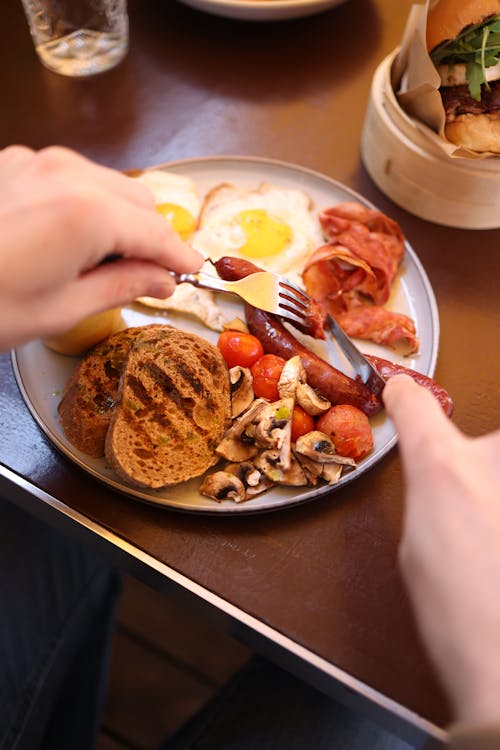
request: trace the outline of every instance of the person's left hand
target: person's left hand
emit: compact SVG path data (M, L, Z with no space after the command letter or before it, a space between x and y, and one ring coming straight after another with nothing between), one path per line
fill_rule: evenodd
M167 297L176 287L169 270L193 273L201 267L203 258L181 239L164 219L154 209L154 198L147 188L118 172L98 165L67 149L52 147L36 152L21 146L12 146L0 152L0 349L5 349L29 339L63 332L85 317L129 302L139 296ZM120 256L112 263L100 265L110 255Z

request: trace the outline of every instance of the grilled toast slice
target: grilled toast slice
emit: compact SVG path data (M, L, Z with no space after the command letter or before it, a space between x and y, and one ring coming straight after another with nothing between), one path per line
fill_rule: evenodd
M106 434L109 426L111 411L117 399L120 376L131 345L135 338L145 328L137 327L117 332L91 349L82 359L66 383L58 409L61 424L66 436L73 446L84 453L96 458L104 456ZM154 323L152 327L161 327Z
M117 404L113 410L105 444L106 456L116 474L133 486L156 488L172 485L200 475L219 460L214 451L231 419L229 377L226 365L218 348L196 335L167 326L145 330L133 341L122 374Z

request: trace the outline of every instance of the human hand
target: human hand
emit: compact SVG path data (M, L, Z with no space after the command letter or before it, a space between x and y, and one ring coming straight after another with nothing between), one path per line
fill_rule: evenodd
M396 376L388 381L383 396L387 410L397 429L406 485L406 511L399 558L403 576L411 598L421 634L451 700L457 720L498 721L500 690L500 431L475 438L467 438L447 419L431 394L406 376Z
M12 146L0 152L0 351L34 337L43 337L63 332L88 315L125 304L140 296L167 297L175 288L175 283L168 271L193 272L201 267L203 258L179 238L164 218L155 212L153 196L148 189L118 172L98 165L67 149L53 147L36 152L21 146ZM122 257L110 264L99 265L111 253Z

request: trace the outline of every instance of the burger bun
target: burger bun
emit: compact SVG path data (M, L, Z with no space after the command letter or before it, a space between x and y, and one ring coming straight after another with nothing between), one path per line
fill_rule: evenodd
M488 152L500 154L500 112L488 114L464 114L459 116L453 121L446 124L445 129L445 135L450 142L468 149L480 152Z
M442 42L454 39L468 25L480 23L491 15L500 14L500 0L437 0L429 9L427 20L426 40L429 53Z

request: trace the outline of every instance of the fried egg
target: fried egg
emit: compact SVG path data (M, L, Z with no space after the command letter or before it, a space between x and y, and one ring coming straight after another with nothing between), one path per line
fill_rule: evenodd
M195 184L189 177L182 175L160 170L143 171L133 178L148 187L154 195L157 212L161 214L173 227L184 240L188 240L196 229L201 206L201 202Z
M245 189L224 183L215 187L206 197L200 218L200 227L192 239L193 246L203 255L214 261L225 255L244 258L265 269L284 275L297 284L301 284L301 271L310 254L322 243L320 226L312 211L312 204L308 195L301 190L284 188L264 183L255 189Z
M172 226L184 240L190 241L196 228L201 207L201 202L195 184L189 177L161 170L144 171L133 178L141 182L151 190L155 198L156 209ZM218 331L222 330L225 319L215 300L215 295L210 291L199 289L189 284L179 284L171 296L162 300L150 297L140 297L138 302L152 308L194 316L209 328Z

